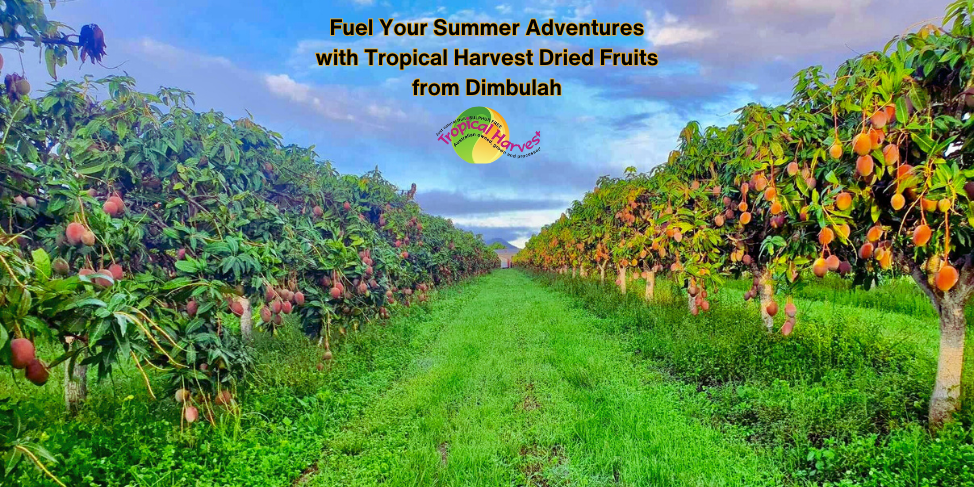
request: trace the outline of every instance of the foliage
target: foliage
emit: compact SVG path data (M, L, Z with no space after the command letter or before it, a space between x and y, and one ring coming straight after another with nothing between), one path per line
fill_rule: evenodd
M774 290L789 294L799 285L803 274L852 276L858 285L904 272L912 277L940 314L944 354L930 407L930 422L940 425L958 406L961 361L954 352L963 350L965 305L974 293L974 177L968 135L974 122L974 53L968 48L974 36L974 4L959 0L948 5L942 28L931 25L892 40L881 52L868 53L843 63L832 80L817 66L797 73L793 99L779 107L750 104L740 109L736 124L702 129L695 121L686 126L667 162L642 175L631 168L623 179L600 178L596 188L530 241L516 259L518 265L551 270L615 263L624 277L626 267L642 268L645 273L667 268L687 288L692 313L709 310L708 289L711 296L724 278L750 271L754 284L744 299L760 296L763 319L770 333L778 305L773 298ZM793 306L785 306L789 318L779 330L789 336L798 321Z

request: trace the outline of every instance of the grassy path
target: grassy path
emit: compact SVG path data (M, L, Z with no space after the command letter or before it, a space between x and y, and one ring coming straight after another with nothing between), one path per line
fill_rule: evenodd
M499 271L471 286L462 307L442 306L433 317L444 325L426 354L412 363L399 382L367 408L365 414L328 442L314 474L306 479L311 486L352 485L441 486L574 485L728 486L778 484L774 468L742 443L723 439L717 432L690 419L679 410L678 387L648 370L637 368L614 337L601 334L595 316L570 306L569 299L541 287L517 271Z

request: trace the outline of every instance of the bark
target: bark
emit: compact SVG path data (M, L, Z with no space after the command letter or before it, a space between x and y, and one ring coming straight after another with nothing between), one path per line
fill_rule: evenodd
M959 281L954 288L944 293L930 286L926 274L914 260L907 258L902 258L918 286L927 294L940 318L940 338L937 375L929 406L928 419L931 429L938 429L951 420L954 413L960 410L961 403L963 364L966 328L966 321L964 310L974 289L974 270L969 255L961 265L956 266L960 271Z
M645 300L648 302L652 301L654 297L655 283L655 271L648 271L647 273L645 293Z
M760 304L762 321L769 334L774 332L774 318L767 312L767 308L773 299L773 285L772 276L770 270L768 270L758 275L760 276Z
M938 357L938 365L936 381L930 402L929 415L930 426L937 429L950 420L954 412L959 411L961 404L961 391L966 325L964 313L965 301L952 299L949 293L943 300L940 311L940 345Z
M577 267L575 266L573 266L572 269L572 278L575 278L576 276Z
M71 359L64 362L65 375L64 376L64 394L65 406L68 414L73 415L77 413L84 404L87 398L88 389L87 384L87 372L88 366L80 364L85 357L83 353L79 353L75 358L72 371Z
M618 278L617 282L619 286L621 294L625 295L627 291L626 266L618 266Z
M251 305L248 297L240 297L239 300L243 307L243 312L240 321L240 325L241 335L245 341L249 342L252 340L253 320Z
M605 266L604 264L599 267L600 273L600 280L603 284L605 280Z
M579 267L580 276L583 278L587 277L586 267L583 265Z
M690 313L695 315L698 313L697 308L696 300L695 296L691 296L688 292L687 297L688 295L688 309Z

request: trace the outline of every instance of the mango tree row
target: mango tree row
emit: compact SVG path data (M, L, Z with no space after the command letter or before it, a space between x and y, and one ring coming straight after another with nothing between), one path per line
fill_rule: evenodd
M497 268L498 258L478 236L455 228L449 220L425 214L413 200L417 186L402 192L375 170L360 177L340 174L310 148L283 144L281 136L246 119L231 121L220 112L194 112L191 93L166 87L151 95L137 91L131 78L123 76L56 82L39 99L29 96L31 88L12 76L0 96L0 366L23 370L23 378L40 386L47 382L50 368L64 363L66 404L73 410L84 402L89 366L103 379L124 362L141 372L153 396L146 368L158 369L169 378L170 394L182 405L183 419L190 424L202 416L212 421L220 406L235 408L234 384L246 375L252 359L247 343L256 327L273 334L290 314L297 314L304 329L322 348L322 370L333 357L332 340L388 318L398 307L426 301L430 289ZM8 2L8 10L27 9L23 22L4 32L42 33L57 66L62 49L78 49L67 36L54 34L39 2ZM1 452L8 467L23 454L41 464L18 430L15 410L4 406ZM104 39L99 29L100 52L81 47L82 57L104 55Z
M640 270L647 279L647 298L651 298L656 272L666 269L687 288L691 313L709 310L708 296L724 277L749 273L754 282L744 299L760 298L764 324L771 333L779 307L775 293L786 294L806 273L821 277L832 271L864 285L883 274L905 273L913 277L940 315L941 338L937 379L930 402L929 421L934 427L943 424L960 405L966 306L974 290L974 242L970 224L974 221L974 166L970 135L974 126L974 65L972 11L968 2L960 1L948 5L943 28L930 25L891 41L884 49L846 61L831 78L816 66L797 73L793 99L781 106L746 105L732 126L702 128L695 122L686 126L667 162L642 175L629 167L624 178L601 178L596 188L528 242L516 263L548 270L587 269L615 266L624 291L626 269ZM788 336L796 324L795 307L789 300L783 307L788 315L780 331Z

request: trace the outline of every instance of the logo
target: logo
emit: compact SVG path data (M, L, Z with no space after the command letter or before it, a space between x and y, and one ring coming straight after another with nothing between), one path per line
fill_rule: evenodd
M518 158L528 157L540 151L540 131L534 133L534 137L520 144L512 143L510 129L505 119L495 110L485 107L473 107L464 111L450 123L443 127L437 134L439 140L450 145L458 156L469 163L478 164L490 164L506 153L509 157Z

